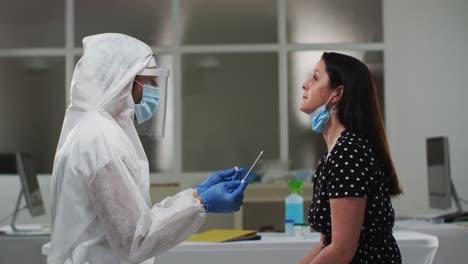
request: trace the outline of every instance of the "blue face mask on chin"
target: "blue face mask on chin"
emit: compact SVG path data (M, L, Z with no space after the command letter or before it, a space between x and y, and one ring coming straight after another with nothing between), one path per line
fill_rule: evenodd
M135 104L134 109L135 114L138 124L141 124L153 117L157 111L160 99L160 88L156 86L152 86L144 83L143 88L143 95L140 104Z
M334 95L335 93L332 94L332 95L325 104L319 107L312 113L309 116L312 122L312 130L317 133L322 133L324 125L331 117L333 113L335 106L329 109L326 109L326 106Z

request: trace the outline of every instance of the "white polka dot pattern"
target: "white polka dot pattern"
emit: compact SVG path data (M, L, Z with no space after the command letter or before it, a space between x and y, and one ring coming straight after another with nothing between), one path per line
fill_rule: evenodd
M372 148L367 140L348 131L344 131L329 155L324 155L319 163L313 178L314 186L314 193L308 217L309 223L315 230L324 234L326 246L330 244L332 232L330 210L330 199L337 199L347 197L362 197L367 199L365 217L361 232L358 249L351 263L401 263L401 257L400 252L392 233L394 221L394 212L389 193L390 178L383 172L383 167L378 164L378 160Z

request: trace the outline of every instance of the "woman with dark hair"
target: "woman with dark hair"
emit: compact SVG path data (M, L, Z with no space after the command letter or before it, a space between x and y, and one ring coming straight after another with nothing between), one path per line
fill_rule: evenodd
M376 90L367 66L356 58L336 53L324 53L309 79L303 85L303 94L300 110L311 117L313 131L323 134L328 152L321 158L313 178L314 192L308 218L311 227L322 234L320 243L304 257L301 263L334 263L401 263L400 251L392 233L394 222L394 212L390 198L402 193L388 145Z

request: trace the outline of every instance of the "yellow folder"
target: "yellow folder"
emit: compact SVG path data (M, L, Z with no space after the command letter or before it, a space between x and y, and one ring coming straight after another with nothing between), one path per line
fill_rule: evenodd
M186 241L193 242L226 242L246 240L259 239L260 237L255 230L243 230L221 229L213 229L193 236Z

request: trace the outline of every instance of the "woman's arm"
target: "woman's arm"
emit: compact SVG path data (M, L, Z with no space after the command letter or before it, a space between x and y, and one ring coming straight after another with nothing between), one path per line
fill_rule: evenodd
M357 249L362 225L364 220L366 204L366 198L340 198L338 199L330 199L332 230L332 243L323 249L311 263L311 264L334 263L349 263L353 258Z
M321 238L319 244L318 244L304 257L300 263L301 264L307 264L309 263L319 254L323 247L323 234L321 234Z

